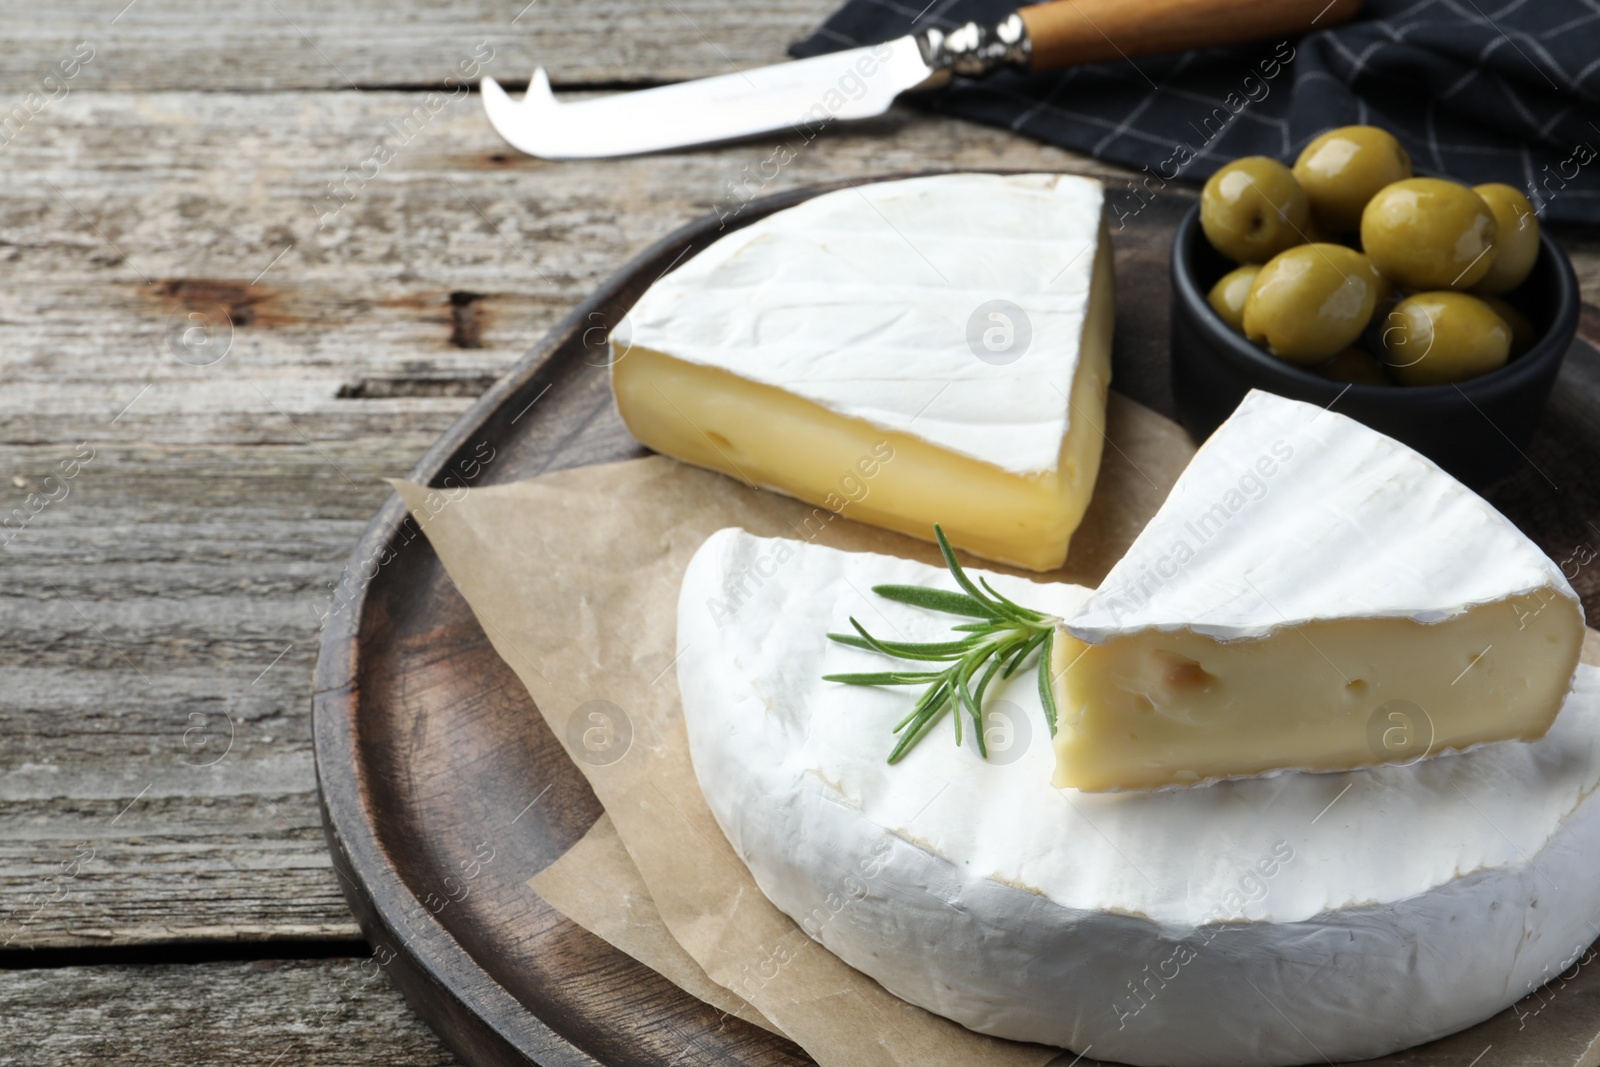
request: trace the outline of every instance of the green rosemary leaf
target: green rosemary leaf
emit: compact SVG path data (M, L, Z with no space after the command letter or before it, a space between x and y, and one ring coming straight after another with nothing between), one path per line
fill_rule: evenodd
M989 663L973 692L974 701L981 707L985 690L1001 666L1001 659L994 657Z
M912 723L925 715L936 714L938 708L943 707L940 701L948 687L949 681L947 676L941 675L939 681L930 687L921 695L910 713L894 727L892 732L898 733Z
M903 655L899 652L886 650L892 646L887 646L873 638L849 634L829 633L826 637L840 644L869 651L877 651L897 658L916 659L932 661L948 661L959 659L962 651L966 646L966 642L955 642L944 645L911 646L920 649L952 647L959 645L963 648L949 654L942 653L931 655L923 654Z
M1021 607L995 590L981 575L979 581L984 589L1002 605L1022 617L1034 621L1043 621L1048 617L1037 612Z
M925 684L932 682L941 677L941 672L883 672L881 673L848 673L827 675L823 676L823 680L846 684L874 686L882 685L889 686Z
M898 658L925 660L946 660L959 659L978 643L975 637L954 642L930 643L886 642L874 637L852 616L850 621L860 635L873 649Z
M983 733L982 714L969 689L969 679L975 664L972 658L962 659L956 670L957 715L964 709L973 716L975 741L980 755L986 759L987 753Z
M892 750L888 758L890 764L896 763L912 747L917 743L948 706L949 702L949 694L948 687L942 686L935 690L930 689L930 694L937 692L939 697L924 708L911 721L911 728L906 731ZM959 715L957 729L959 734Z
M1010 678L1026 659L1031 652L1038 646L1047 632L1033 633L1029 638L1018 645L1004 669L1003 678Z
M1058 711L1054 694L1052 664L1053 640L1043 644L1039 666L1039 691L1051 737L1055 737L1057 731Z
M976 601L984 604L993 610L994 606L989 604L981 590L972 583L955 557L953 551L940 526L935 524L936 541L947 568L960 586Z
M872 587L875 593L887 599L945 613L980 618L995 618L997 613L987 605L963 593L917 586L893 585L877 585Z
M827 638L837 643L850 647L858 648L870 651L875 651L874 646L855 635L828 632Z

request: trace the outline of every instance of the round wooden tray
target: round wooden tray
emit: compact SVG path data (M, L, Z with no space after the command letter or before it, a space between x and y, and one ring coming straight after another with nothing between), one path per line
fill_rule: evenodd
M601 813L601 806L508 667L500 660L403 505L392 496L372 521L351 557L324 629L313 694L313 731L326 835L345 894L375 954L369 973L383 970L460 1058L470 1065L798 1065L812 1062L798 1046L708 1007L547 906L525 883L579 840ZM496 484L643 454L616 416L608 387L606 335L651 282L730 228L709 216L679 230L642 253L550 332L422 457L410 480L440 487ZM1489 497L1561 562L1580 544L1600 544L1600 432L1591 398L1600 393L1600 357L1584 343L1574 349L1526 468L1492 488ZM1171 418L1167 365L1167 252L1173 228L1194 197L1192 191L1170 191L1147 205L1115 236L1118 310L1114 373L1118 390ZM750 202L732 224L742 225L844 183L804 189ZM1593 619L1600 609L1593 566L1575 581Z

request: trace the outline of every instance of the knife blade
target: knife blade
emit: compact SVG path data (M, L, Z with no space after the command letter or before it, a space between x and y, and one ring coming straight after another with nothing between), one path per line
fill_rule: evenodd
M894 40L796 61L648 89L571 102L557 101L544 67L537 68L521 101L515 100L490 76L481 81L482 100L492 126L514 147L526 154L552 160L617 157L738 139L784 129L811 130L834 121L866 118L885 113L902 92L938 88L954 76L981 77L1002 69L1038 71L1294 34L1347 21L1358 12L1362 0L1057 0L1020 9L994 25L968 23L948 33L931 27Z
M493 78L483 78L482 95L491 124L512 146L525 153L547 159L604 158L735 139L786 128L817 126L831 119L858 119L885 113L899 94L928 80L934 72L923 59L915 40L909 36L888 43L698 80L569 103L558 103L542 66L535 73L524 98L516 103Z

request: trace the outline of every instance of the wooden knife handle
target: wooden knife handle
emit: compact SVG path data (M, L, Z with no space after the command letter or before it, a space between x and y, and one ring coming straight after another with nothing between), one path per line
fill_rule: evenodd
M1032 43L1031 71L1051 70L1078 64L1111 61L1279 37L1289 37L1348 21L1360 10L1362 0L1057 0L1018 9Z

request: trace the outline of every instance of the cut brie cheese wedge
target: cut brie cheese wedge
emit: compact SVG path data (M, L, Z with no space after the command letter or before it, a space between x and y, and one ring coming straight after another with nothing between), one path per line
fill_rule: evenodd
M680 593L677 670L694 767L711 810L764 893L809 935L902 998L987 1034L1066 1047L1095 1059L1140 1065L1273 1067L1375 1057L1461 1029L1504 1009L1571 964L1600 931L1600 672L1584 666L1559 721L1540 742L1486 745L1469 753L1346 773L1286 775L1159 792L1083 793L1048 785L1053 759L1031 670L992 692L988 763L953 742L948 718L894 767L884 761L913 691L827 684L823 673L884 670L883 657L824 640L824 632L847 630L849 615L903 641L947 638L951 618L884 601L868 591L875 582L952 587L947 573L919 563L722 530L707 541L689 565ZM1058 613L1071 611L1088 591L989 574L997 589L1021 603ZM732 618L721 609L731 586L750 590Z
M1289 769L1334 770L1413 759L1491 741L1542 737L1562 705L1578 661L1585 628L1582 607L1558 566L1488 503L1408 447L1339 414L1257 391L1205 443L1133 546L1066 626L1053 652L1061 714L1056 785L1087 789L1151 788Z
M1114 310L1111 250L1102 220L1102 187L1093 180L1060 174L956 174L855 186L817 197L730 233L651 286L613 336L613 386L620 415L637 440L660 452L855 518L928 540L938 522L956 547L1038 571L1060 566L1090 498L1101 458Z

